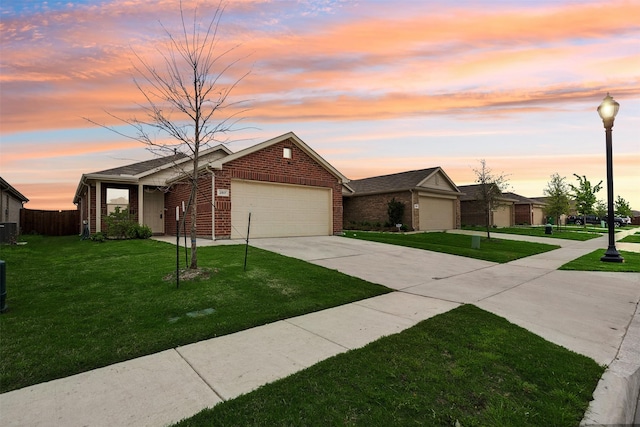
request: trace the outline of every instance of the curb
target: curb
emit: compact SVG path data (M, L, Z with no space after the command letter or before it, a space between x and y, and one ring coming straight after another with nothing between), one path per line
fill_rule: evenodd
M599 382L593 394L593 398L579 426L606 425L631 425L634 421L640 388L640 305L636 305L636 311L631 321L616 357L608 367Z

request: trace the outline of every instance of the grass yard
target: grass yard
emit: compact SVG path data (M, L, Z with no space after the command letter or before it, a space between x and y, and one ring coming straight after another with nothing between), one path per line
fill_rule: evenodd
M475 306L466 305L425 321L401 333L380 339L362 348L335 356L298 373L216 406L181 422L177 426L327 426L348 425L385 427L402 425L439 426L577 426L582 418L598 381L604 369L591 359L566 350Z
M636 232L635 234L629 235L618 241L621 241L619 242L636 243L640 243L640 232Z
M389 292L387 288L301 261L250 247L247 271L243 272L244 246L201 247L198 251L200 266L212 269L211 278L183 281L177 290L174 280L163 280L165 276L175 271L175 246L151 240L111 241L104 243L81 241L76 237L25 236L26 245L0 246L0 258L6 261L8 311L0 316L2 343L0 347L0 393L186 344ZM181 251L181 261L184 266L184 255Z
M599 260L604 254L607 248L602 248L592 252L561 266L560 270L598 271L617 272L640 272L640 253L624 251L619 251L620 255L626 260L622 263L603 262Z
M409 234L399 233L355 232L349 231L344 233L346 237L404 246L462 256L500 263L506 262L559 248L561 246L495 238L487 239L482 236L479 250L471 247L472 237L468 235L440 232L416 233Z
M521 227L504 227L491 229L491 234L496 233L511 234L564 239L569 240L584 241L599 237L608 231L606 229L590 227L586 228L575 226L561 226L559 230L554 225L552 235L545 234L545 227L541 226L532 227L530 226L523 226ZM487 232L485 227L469 226L465 226L461 229L468 230Z

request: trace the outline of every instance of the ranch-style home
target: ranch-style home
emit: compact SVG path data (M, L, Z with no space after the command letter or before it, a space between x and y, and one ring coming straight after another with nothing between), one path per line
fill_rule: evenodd
M484 210L479 201L482 184L475 184L473 185L463 185L458 187L464 194L461 198L461 217L462 225L475 226L487 226L487 219L485 215ZM509 196L508 193L502 193L498 200L498 205L490 213L490 225L500 227L509 227L515 225L515 204L518 200Z
M514 220L516 225L543 225L547 223L544 211L546 203L537 199L532 198L528 198L512 192L505 192L504 195L509 198L515 200L514 205Z
M343 187L349 180L293 133L290 132L235 153L222 145L210 148L200 154L199 192L197 197L198 213L197 236L215 239L233 239L246 237L249 219L251 213L250 237L274 237L328 235L342 232L343 211L342 198ZM177 154L130 165L82 175L74 199L80 213L82 223L87 224L91 233L106 231L106 216L117 207L128 209L134 220L151 227L154 234L176 235L176 207L188 202L190 188L182 171L190 170L191 160L183 155Z
M364 222L385 224L388 220L388 203L392 200L403 203L405 207L402 221L410 230L421 231L443 230L460 228L460 199L462 193L440 166L431 168L404 172L350 181L345 187L343 204L344 208L344 224L347 226Z

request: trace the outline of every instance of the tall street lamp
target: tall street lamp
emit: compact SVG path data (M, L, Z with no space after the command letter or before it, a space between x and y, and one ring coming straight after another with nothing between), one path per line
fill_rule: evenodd
M604 255L600 258L602 262L624 262L624 258L620 255L615 246L615 227L614 223L613 192L613 178L612 155L612 130L615 118L619 109L619 105L607 92L607 95L599 106L597 110L604 123L606 139L607 182L608 204L608 214L607 218L608 234L608 248Z

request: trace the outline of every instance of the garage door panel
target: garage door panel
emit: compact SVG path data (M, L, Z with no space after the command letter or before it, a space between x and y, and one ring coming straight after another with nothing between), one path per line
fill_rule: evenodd
M507 227L511 226L511 219L512 215L511 214L512 210L511 206L501 205L493 212L493 225L500 227Z
M265 183L253 181L232 181L231 187L232 215L232 238L244 238L246 233L249 212L251 212L251 237L279 237L325 235L331 234L331 191L327 188Z
M419 199L419 224L420 230L426 231L431 230L441 230L452 229L454 228L455 208L455 201L451 199L421 196Z

